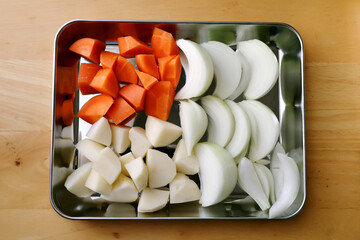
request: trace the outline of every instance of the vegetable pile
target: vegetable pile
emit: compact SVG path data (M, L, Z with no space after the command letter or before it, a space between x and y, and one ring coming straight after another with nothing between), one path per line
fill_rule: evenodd
M119 53L105 51L106 44L96 39L86 38L80 39L73 43L69 49L89 61L80 65L78 83L81 95L94 94L81 108L76 116L92 125L84 138L77 143L76 147L83 158L89 161L72 172L66 180L65 187L72 193L79 197L89 197L97 192L104 201L110 202L137 203L137 209L139 213L159 211L169 203L176 204L193 201L198 201L204 207L212 206L227 199L238 184L248 195L247 199L229 201L232 205L253 202L262 210L268 212L270 218L280 217L291 205L297 196L300 186L300 174L294 159L287 155L279 142L280 126L277 118L270 108L257 100L267 94L274 86L278 78L278 62L276 57L268 46L259 40L251 40L237 43L236 51L222 42L211 41L200 44L186 39L175 39L171 33L155 27L149 45L132 36L118 37ZM174 101L178 101L180 126L167 121ZM144 128L127 124L142 111L147 116ZM173 156L161 151L163 147L171 147L177 144ZM178 86L183 67L185 74L185 82L183 86ZM199 174L200 188L193 180L195 174ZM69 126L72 121L63 122Z

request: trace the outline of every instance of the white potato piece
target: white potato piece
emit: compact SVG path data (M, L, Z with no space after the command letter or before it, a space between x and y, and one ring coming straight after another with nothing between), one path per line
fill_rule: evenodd
M162 120L152 116L148 116L145 125L145 129L147 138L151 144L155 147L163 147L168 145L172 143L180 137L182 133L182 129L178 126L172 123L165 121Z
M110 127L108 120L104 117L101 117L100 119L93 124L87 133L86 136L90 139L103 145L108 146L111 144L112 136L111 130Z
M178 143L175 150L172 160L175 162L176 168L178 172L190 175L193 175L199 172L199 164L198 160L193 151L192 152L189 156L185 145L185 142L182 138Z
M111 193L112 187L100 174L95 171L97 170L92 169L85 183L85 186L93 191L101 194L108 195Z
M142 191L140 198L138 206L138 212L143 213L150 212L154 212L160 210L165 207L169 200L169 191L165 190L146 188Z
M116 202L128 203L136 201L138 197L138 191L133 181L128 177L122 174L119 175L119 176L112 185L112 189L110 194L108 195L101 195L101 199L102 198L109 201Z
M75 145L79 152L84 155L87 159L93 162L95 161L98 153L105 148L105 146L89 139L84 139L80 141Z
M129 136L131 143L131 151L135 158L141 157L142 158L145 156L148 150L149 149L153 147L153 146L148 139L146 135L146 133L144 129L140 127L132 127L129 132Z
M178 173L169 185L170 193L170 204L189 202L199 200L201 196L201 193L199 188L196 183L183 173Z
M120 158L121 168L123 170L121 170L124 175L129 177L130 176L126 168L125 169L125 165L135 159L135 158L131 152L129 152L125 154L121 156L120 156L119 160Z
M78 168L69 175L64 184L68 191L79 197L87 197L93 194L94 192L85 186L85 183L92 169L92 162L85 164Z
M133 160L126 164L125 163L125 168L126 168L131 178L134 182L139 192L140 191L141 191L147 186L148 182L148 171L147 167L144 162L142 158L137 158Z
M119 175L121 171L121 164L119 158L114 152L113 150L108 147L107 147L102 150L99 153L96 158L93 165L93 169L97 171L109 184L113 184L113 183L117 178Z
M111 124L110 125L112 136L112 144L111 144L113 147L115 152L120 154L126 151L126 150L130 145L130 140L129 135L130 127L126 126L123 126Z
M149 149L147 153L146 162L148 168L149 178L149 187L152 188L157 188L162 187L170 183L176 175L176 166L172 159L165 153L153 149Z

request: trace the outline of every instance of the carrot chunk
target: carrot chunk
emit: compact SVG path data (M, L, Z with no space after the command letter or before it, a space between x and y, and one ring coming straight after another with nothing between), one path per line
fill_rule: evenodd
M106 114L109 109L112 105L114 101L112 97L108 95L102 94L95 96L86 102L82 107L78 113L77 116L87 122L91 124L95 123L98 120Z
M119 54L111 52L106 51L102 51L100 55L100 62L103 68L108 68L113 70L114 72L116 68L117 57L119 56Z
M119 93L119 95L123 97L135 110L137 112L143 111L144 110L144 106L146 93L146 89L136 84L130 84L120 88Z
M146 115L150 115L151 116L156 117L165 121L168 119L173 102L175 94L175 92L173 88L171 83L168 81L159 81L159 82L153 85L147 92L145 102L145 111Z
M147 90L149 90L154 84L158 82L158 80L154 77L146 73L142 72L138 70L135 70L137 75L139 79L140 85L141 85Z
M100 62L100 53L105 49L106 45L104 42L95 39L89 38L83 38L76 41L70 46L69 50L76 53L90 61L99 64Z
M73 99L66 99L68 100L64 100L64 101L61 108L62 116L63 123L68 126L72 124L74 119L73 106Z
M83 95L90 94L98 93L98 91L91 87L90 84L93 79L98 71L101 69L101 66L91 63L82 63L80 66L78 78L78 83L80 90Z
M135 67L125 58L121 56L118 56L117 60L115 73L118 81L120 82L127 83L132 83L136 84L137 82L137 75L135 71Z
M90 86L98 91L98 92L109 95L115 99L118 95L119 85L114 72L110 69L102 69L97 72L97 73L90 84Z
M120 96L115 100L115 101L108 111L107 114L108 119L112 120L116 125L121 124L119 123L126 124L130 117L131 120L135 115L135 111L134 108L132 108L130 104L126 102L126 100Z
M174 90L176 89L180 79L181 73L181 63L179 54L174 56L170 56L161 58L158 59L159 65L160 79L163 81L167 81L171 82L172 86L173 86Z
M133 36L124 36L126 37L122 37L118 38L118 43L119 47L120 55L127 58L136 56L138 54L143 54L152 53L152 48Z
M156 57L157 58L179 54L179 49L176 44L174 38L171 33L165 31L159 28L155 27L153 33L151 40L151 45L153 49L153 53Z
M158 67L157 65L155 56L152 54L139 54L135 56L136 63L137 65L139 70L146 73L151 75L157 79L161 78L160 77Z

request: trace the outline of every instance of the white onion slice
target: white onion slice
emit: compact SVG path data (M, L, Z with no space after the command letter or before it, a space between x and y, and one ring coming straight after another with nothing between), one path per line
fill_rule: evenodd
M212 60L214 68L215 77L216 85L214 90L213 95L217 96L222 99L229 97L238 86L241 78L241 65L239 59L233 50L227 45L221 42L215 41L211 41L200 44L209 54Z
M281 191L283 187L283 176L282 172L280 168L281 167L280 162L278 155L278 153L286 154L285 153L285 151L283 147L280 143L277 143L272 153L271 158L270 168L273 175L275 188L275 195L276 199L278 199L281 193Z
M190 157L194 146L202 137L206 131L208 124L208 119L205 111L200 105L193 101L189 99L190 100L180 101L179 114L182 131L182 134L186 147L187 152Z
M248 158L254 161L260 160L269 154L273 149L275 145L278 140L280 129L279 122L275 114L265 105L258 101L254 100L246 100L238 103L243 107L247 114L250 120L251 128L251 140L249 149Z
M285 211L289 208L296 198L299 191L300 185L300 176L298 168L295 161L291 158L284 154L278 153L278 155L280 162L282 173L283 171L284 183L285 183L279 197L270 209L269 212L269 218L274 218L280 216Z
M242 41L237 44L237 50L245 57L249 64L251 69L251 77L248 85L244 92L245 99L258 99L262 97L268 93L276 83L278 76L278 62L276 57L272 51L266 44L259 40L255 39L254 40Z
M234 132L235 123L233 115L231 110L225 102L218 97L209 95L205 97L201 98L201 104L208 116L208 137L207 141L218 144L222 147L224 147L228 144L232 137Z
M180 54L180 59L186 75L186 80L185 84L178 92L175 96L176 100L198 97L205 93L208 88L210 87L214 74L213 64L209 55L200 45L192 41L183 39L180 39L176 41L178 47L181 49Z
M200 168L200 172L199 172L201 192L202 194L200 201L203 207L207 207L218 203L228 197L235 188L237 179L237 175L236 166L231 156L228 151L218 145L211 143L205 142L196 144L194 148L195 150L195 154L199 160Z
M262 210L266 210L270 208L270 204L262 185L256 172L254 165L252 161L245 157L240 160L238 167L238 182L242 189L252 197L257 203Z
M273 176L270 170L265 166L261 164L255 163L254 162L255 169L258 175L262 185L265 191L265 186L268 190L268 196L270 200L270 202L272 205L275 201L274 181L274 180Z

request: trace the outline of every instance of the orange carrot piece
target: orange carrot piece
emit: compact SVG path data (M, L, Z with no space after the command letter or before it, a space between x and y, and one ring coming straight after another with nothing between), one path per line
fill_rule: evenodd
M152 48L141 41L139 39L132 36L124 36L126 37L122 37L118 38L118 43L119 47L120 55L127 58L136 56L138 54L143 54L152 53Z
M103 68L108 68L113 70L114 71L116 70L116 66L117 58L119 55L119 54L111 52L106 51L102 51L100 55L100 62Z
M95 123L98 120L105 115L114 102L114 100L111 96L103 94L101 94L95 96L86 102L82 107L78 113L77 116L87 122L91 124Z
M90 84L93 79L98 71L101 69L101 66L91 63L82 63L80 66L80 68L78 78L78 82L80 90L83 95L90 94L98 93L98 91L91 87Z
M130 84L120 88L119 93L119 95L122 97L134 108L136 112L139 112L144 110L144 106L146 93L146 89L136 84Z
M73 107L73 99L66 99L68 100L64 100L64 101L61 108L62 116L63 123L67 126L70 126L73 122L74 118Z
M82 38L73 43L70 47L69 50L76 53L90 61L99 64L100 62L100 53L105 50L106 44L103 42L95 39L89 38Z
M138 67L139 70L146 73L151 75L157 79L161 78L160 77L158 67L157 65L155 56L152 54L139 54L135 56L136 63Z
M153 53L155 56L157 58L179 54L179 49L176 44L176 43L172 34L156 27L155 26L151 40L151 45L153 49Z
M145 102L145 111L146 115L150 115L151 116L156 117L165 121L168 119L173 102L175 94L175 92L173 88L171 83L168 81L160 81L157 83L153 85L147 92Z
M127 83L132 83L136 84L137 82L137 75L135 71L135 67L125 58L121 56L118 56L117 60L115 73L118 81L120 82Z
M97 72L97 73L93 79L90 84L90 86L98 91L98 92L109 95L115 99L118 96L119 86L115 73L110 69L102 69Z
M130 104L126 102L127 101L120 96L115 100L115 101L108 111L107 114L108 119L110 119L117 125L121 123L126 124L130 117L131 120L135 115L135 111L131 106Z
M147 90L149 90L154 84L158 82L158 80L154 77L149 74L142 72L138 70L135 70L137 75L139 79L140 85L144 87Z
M180 79L181 73L181 63L179 54L174 56L170 56L161 58L158 59L159 66L160 78L163 81L170 81L174 89L174 91L177 87Z

